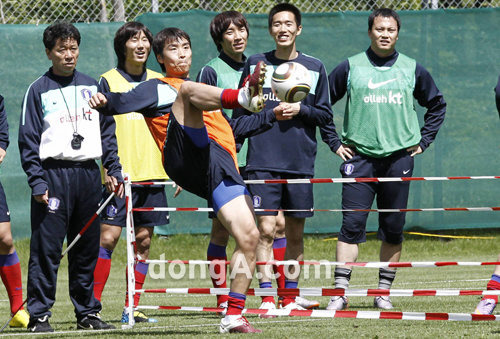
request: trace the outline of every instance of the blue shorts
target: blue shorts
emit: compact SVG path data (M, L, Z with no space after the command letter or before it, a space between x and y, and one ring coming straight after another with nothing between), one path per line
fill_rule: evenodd
M0 182L0 222L10 222L10 213L8 207L5 193L3 187Z
M169 177L184 189L202 198L207 200L208 207L212 207L212 193L219 186L223 180L228 179L241 186L245 186L244 182L237 169L231 154L216 142L212 138L207 146L201 148L197 146L179 123L175 119L174 115L171 113L167 130L167 139L163 151L164 167Z
M248 185L253 201L254 209L292 209L311 210L314 204L313 189L312 184L255 184ZM281 179L309 179L313 176L264 171L247 171L248 180ZM285 216L300 218L305 218L313 216L313 211L291 212L284 211ZM279 212L260 212L256 211L256 215L277 215Z
M405 182L363 183L344 183L342 190L342 209L371 209L376 195L377 209L407 209L410 181ZM374 158L357 154L351 159L343 163L339 168L343 178L366 177L412 177L414 159L405 149L383 158ZM368 216L368 212L343 212L343 222L338 238L341 241L352 244L366 242L366 223ZM393 244L400 244L403 240L403 230L406 212L393 212L391 213L378 213L379 219L378 239Z
M155 186L132 186L132 205L134 208L147 207L167 207L167 200L164 188L165 187L157 185ZM124 227L126 226L126 214L125 197L121 198L113 197L101 214L101 223ZM149 212L133 212L134 226L151 227L169 224L169 213L165 211L153 211ZM110 194L103 188L103 199L104 201Z

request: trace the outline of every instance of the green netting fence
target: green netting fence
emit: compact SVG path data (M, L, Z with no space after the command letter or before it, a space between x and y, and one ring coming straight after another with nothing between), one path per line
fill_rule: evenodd
M493 89L500 73L500 40L498 36L500 9L414 11L400 12L402 26L397 47L399 51L414 58L429 70L448 103L447 117L434 144L423 154L417 157L414 176L469 176L500 175L500 123L495 105ZM29 219L30 191L20 164L17 146L17 133L23 95L30 84L48 69L50 64L46 57L41 39L45 25L0 25L2 64L0 92L5 98L9 124L11 142L6 159L0 168L0 179L5 189L11 213L13 232L16 237L27 237L30 233ZM329 72L342 60L367 48L369 44L367 33L367 12L348 12L344 13L307 13L303 15L303 31L298 40L298 50L321 59ZM408 208L457 207L487 207L500 206L500 180L453 180L412 182ZM206 62L218 54L208 31L210 21L216 12L190 11L178 13L143 14L138 20L144 23L155 33L165 27L173 26L181 28L190 34L193 47L192 79ZM113 36L122 23L97 23L93 24L76 24L82 35L78 69L96 78L102 73L117 64L113 49ZM500 226L500 214L496 212L412 212L407 214L406 229L417 228L436 230L463 228L494 228ZM211 229L206 213L172 212L169 233L207 233ZM267 31L267 15L256 14L247 16L250 26L250 35L247 55L274 49L274 43ZM339 177L340 159L319 140L315 177ZM306 222L306 233L337 233L341 224L341 213L319 212ZM341 184L316 184L314 188L316 209L340 208ZM205 207L205 202L186 192L176 199L171 198L174 190L167 188L170 207ZM338 128L342 126L344 101L334 105L334 119ZM373 213L369 218L369 230L377 228L377 214ZM155 59L151 57L147 66L160 71ZM417 111L422 124L424 111L417 104Z

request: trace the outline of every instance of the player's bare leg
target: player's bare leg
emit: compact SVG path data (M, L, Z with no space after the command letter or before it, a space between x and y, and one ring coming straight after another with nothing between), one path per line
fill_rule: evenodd
M352 244L344 242L339 240L336 247L336 261L343 262L355 262L358 256L359 250L358 244ZM335 288L347 289L349 285L352 268L352 266L346 265L340 265L335 267ZM331 298L331 299L326 309L329 310L340 310L344 309L348 307L348 298L344 296L335 296Z
M255 263L256 259L255 252L259 236L259 233L255 223L251 198L247 194L236 197L222 206L217 214L218 218L234 238L236 242L236 247L231 259L231 282L229 304L226 316L221 320L220 333L235 332L262 332L251 326L241 312L244 308L245 296L251 282L255 268Z

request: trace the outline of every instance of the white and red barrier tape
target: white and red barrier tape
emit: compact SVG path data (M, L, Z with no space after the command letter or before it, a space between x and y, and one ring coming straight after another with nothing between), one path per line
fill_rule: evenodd
M392 182L415 181L438 181L461 180L483 180L500 179L500 176L457 176L453 177L394 177L350 178L322 178L300 179L279 179L257 180L245 180L245 184L294 184L317 183L339 183L374 182ZM147 182L133 183L133 185L175 185L175 183L171 181L165 182Z
M319 310L298 310L276 309L271 310L255 309L244 309L242 313L253 314L259 314L279 316L296 316L322 318L346 318L369 319L382 319L405 320L436 320L459 321L500 321L500 315L481 315L462 313L445 313L415 312L361 311L341 311ZM166 310L174 310L196 312L220 312L221 308L196 307L174 306L138 306L137 309L142 309L157 310L161 309Z
M278 212L282 211L289 212L375 212L382 213L407 212L452 211L500 211L500 207L457 207L453 208L417 208L395 209L253 209L257 212ZM170 212L176 211L187 212L213 212L213 208L184 207L143 207L141 208L133 208L133 212L167 211Z
M397 268L404 267L418 267L422 268L433 267L456 266L481 266L500 265L499 261L493 262L444 262L446 261L438 262L344 262L320 261L301 261L289 260L287 261L257 261L255 265L282 265L286 266L297 265L305 265L338 266L353 266L371 268L393 267ZM146 260L138 260L136 261L152 264L160 264L164 263L177 264L202 265L208 264L217 265L230 264L230 261L218 260L167 260L150 259Z
M356 297L377 296L405 297L426 296L451 296L494 295L500 295L500 290L454 290L450 289L434 290L402 289L350 289L346 290L342 289L326 288L299 288L295 289L277 288L256 288L247 290L247 295L258 296L340 296ZM154 293L177 294L194 294L217 295L229 295L230 288L166 288L164 289L139 289L135 291L138 293Z

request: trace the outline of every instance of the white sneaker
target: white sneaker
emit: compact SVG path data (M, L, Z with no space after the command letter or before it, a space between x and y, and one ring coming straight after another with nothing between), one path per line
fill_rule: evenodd
M261 61L255 66L254 72L248 76L244 81L243 86L240 90L238 94L238 101L241 106L246 109L252 112L257 112L261 111L264 107L264 100L262 88L266 77L266 64Z
M228 306L228 301L226 301L224 302L219 304L218 307L221 310L218 312L216 312L220 315L224 317L226 315Z
M313 300L309 300L305 298L298 296L297 296L295 300L295 301L297 304L305 309L314 309L319 307L320 305L321 304L317 301Z
M259 308L259 309L268 310L276 309L276 305L272 302L262 302ZM267 318L275 318L276 316L277 315L259 314L259 317L262 318L266 319Z
M394 308L390 299L388 296L378 296L374 298L374 307L387 310L392 309Z
M239 316L238 318L232 319L227 319L228 317L221 319L220 328L219 326L220 333L261 333L262 331L253 327L247 320L244 316Z
M348 307L348 298L344 296L335 296L333 297L332 297L327 307L326 306L326 310L333 310L337 311L345 309Z
M282 307L283 309L290 310L306 310L305 308L301 306L296 302L294 302L287 304L288 305Z

